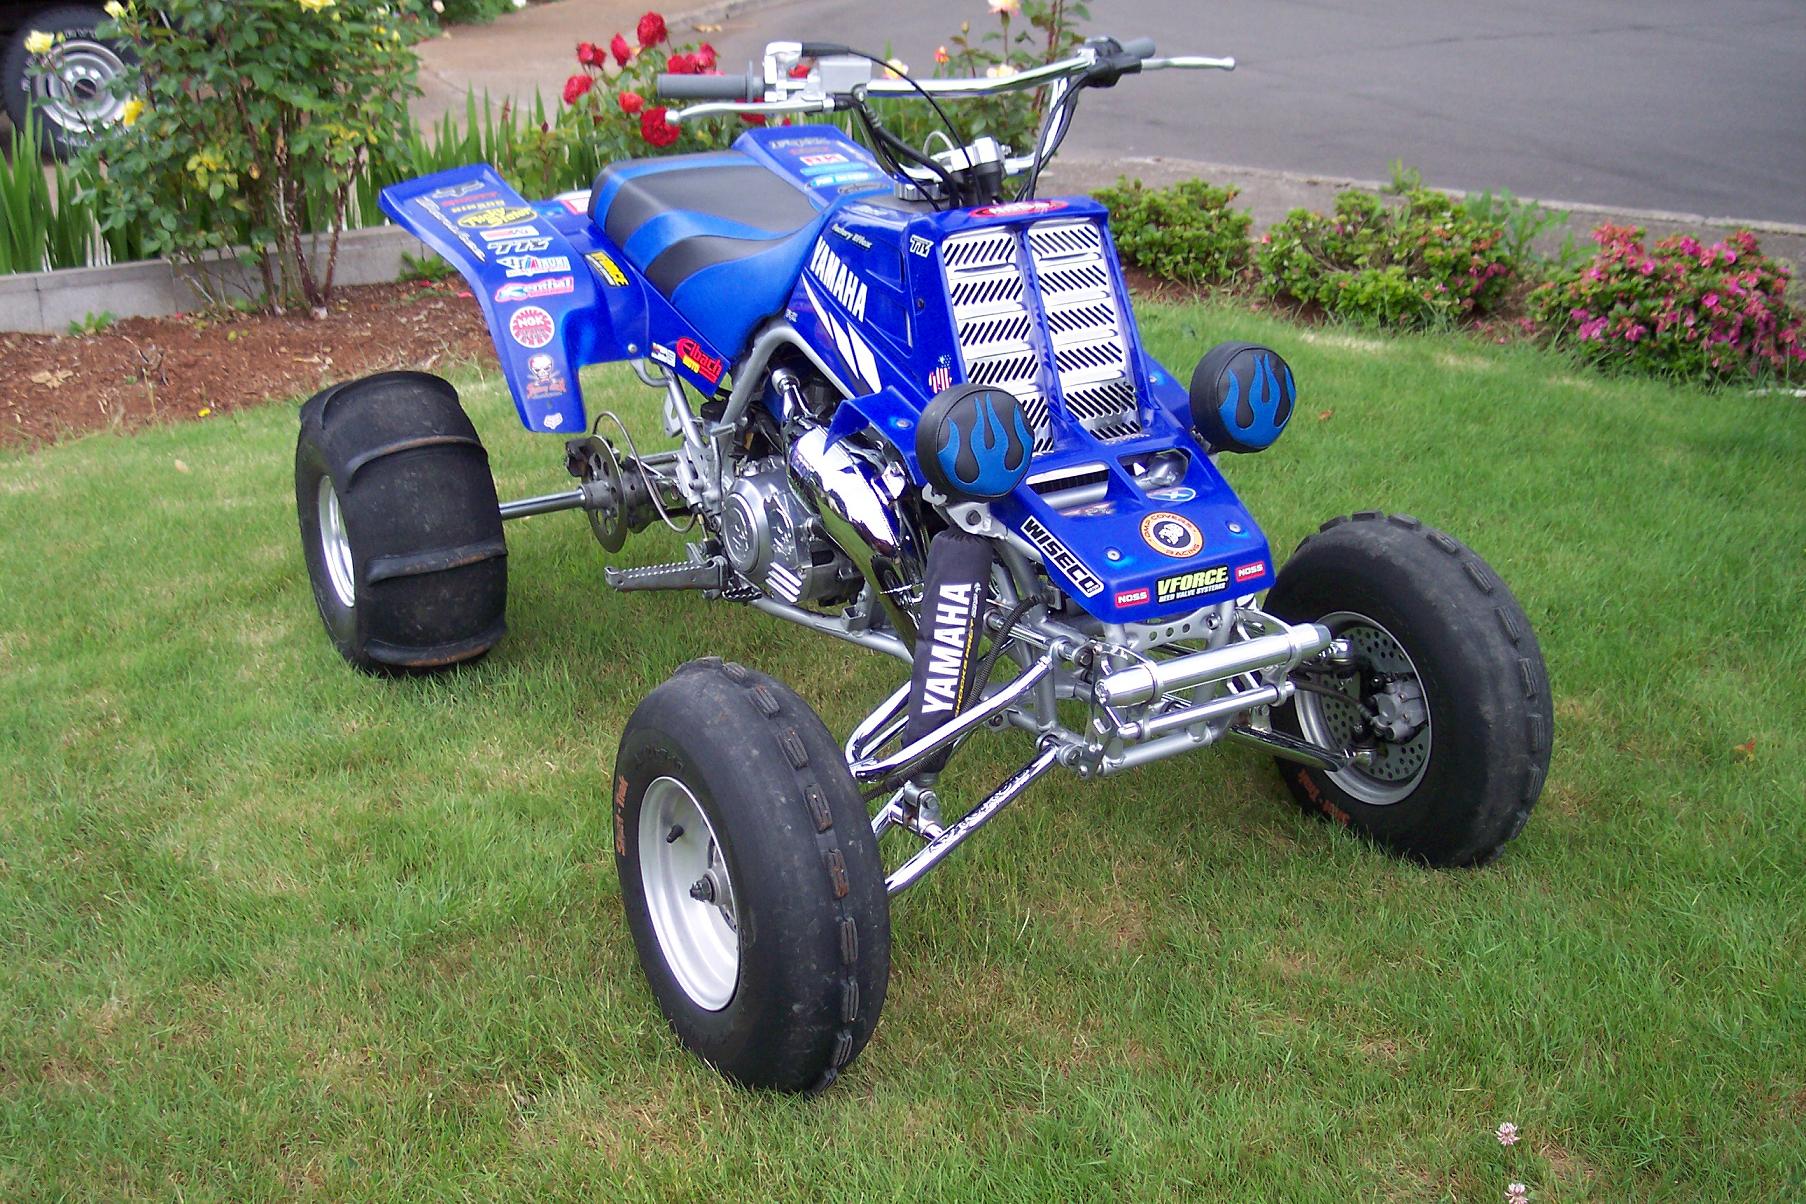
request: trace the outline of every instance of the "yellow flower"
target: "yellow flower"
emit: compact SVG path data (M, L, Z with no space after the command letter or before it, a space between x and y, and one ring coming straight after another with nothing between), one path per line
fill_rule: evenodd
M144 110L144 103L142 99L137 97L132 97L126 101L122 109L121 118L123 125L129 128L138 120Z
M321 11L336 4L336 0L297 0L300 6L310 11L317 12Z
M55 44L55 40L51 34L41 31L34 30L29 32L23 43L26 53L35 56L40 56L49 52Z
M108 17L116 21L122 19L126 13L125 6L117 0L109 0L103 7Z
M899 59L894 57L885 62L887 77L896 78L907 76L909 70L908 65Z
M197 412L197 417L208 417L212 412L211 407L202 407Z
M1020 12L1020 0L989 0L990 11L995 15L1012 15Z

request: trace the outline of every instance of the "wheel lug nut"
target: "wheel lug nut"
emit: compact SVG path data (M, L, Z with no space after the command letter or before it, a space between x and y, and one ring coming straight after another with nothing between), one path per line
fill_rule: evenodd
M714 898L714 888L712 880L706 876L693 883L689 890L690 896L694 899L705 902L712 902Z

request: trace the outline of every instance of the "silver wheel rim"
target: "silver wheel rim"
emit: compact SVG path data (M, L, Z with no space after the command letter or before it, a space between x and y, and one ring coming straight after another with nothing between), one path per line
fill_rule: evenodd
M356 595L351 551L339 502L330 478L322 477L319 483L317 499L321 549L329 581L341 605L348 609L355 607Z
M1379 741L1379 755L1372 764L1329 773L1330 780L1355 799L1373 806L1393 805L1410 795L1422 780L1430 762L1432 731L1432 701L1425 689L1423 701L1426 716L1422 727L1408 740L1401 742ZM1422 677L1400 642L1384 626L1366 616L1346 611L1332 613L1319 620L1337 637L1349 640L1358 663L1381 672L1409 677L1422 689ZM1351 701L1344 703L1317 693L1300 690L1295 696L1296 709L1305 738L1315 743L1339 750L1352 748L1362 718L1353 698L1360 687L1352 682Z
M648 786L640 807L639 856L642 887L655 936L668 967L684 992L703 1010L720 1011L732 1000L738 981L739 951L732 882L714 830L688 787L674 778L663 775Z
M46 70L34 80L34 100L40 116L67 133L90 133L119 121L126 101L114 93L113 83L124 71L124 63L115 51L103 42L84 38L70 38L58 44L49 54Z

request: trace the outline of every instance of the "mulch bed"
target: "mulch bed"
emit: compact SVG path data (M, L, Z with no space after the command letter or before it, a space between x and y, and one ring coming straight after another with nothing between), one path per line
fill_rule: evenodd
M122 320L93 335L67 336L0 333L0 446L38 445L98 429L139 427L153 423L200 418L279 398L302 398L330 383L392 368L430 369L448 362L494 362L494 351L478 307L459 280L341 288L325 317L316 319L303 311L278 317L234 314Z

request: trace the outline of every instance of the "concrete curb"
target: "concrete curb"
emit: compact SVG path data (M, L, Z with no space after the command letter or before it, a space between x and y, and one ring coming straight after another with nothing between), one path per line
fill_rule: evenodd
M195 286L195 271L163 259L122 264L0 276L0 331L59 333L91 316L109 312L116 318L169 316L205 307L205 299ZM391 283L403 273L403 253L419 257L432 252L399 226L379 226L347 231L341 236L334 283L351 285ZM260 277L228 254L211 256L202 270L216 294L254 296L261 292Z

